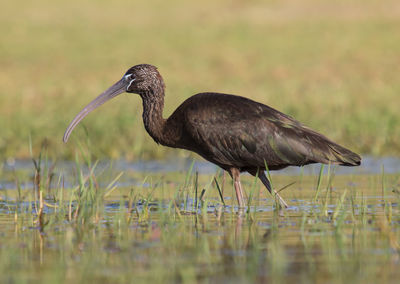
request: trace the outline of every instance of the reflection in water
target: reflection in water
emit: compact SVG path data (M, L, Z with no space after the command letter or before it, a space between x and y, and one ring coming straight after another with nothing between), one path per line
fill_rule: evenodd
M48 199L48 204L57 206L44 206L45 225L43 235L34 224L37 205L34 200L18 202L0 199L0 233L2 240L0 247L0 261L24 274L28 280L37 275L36 269L40 269L40 275L66 276L70 282L86 279L101 279L105 282L117 282L115 277L127 276L123 280L155 280L166 282L181 282L187 278L191 282L287 282L301 279L306 283L319 278L319 282L343 282L343 278L350 282L365 280L365 272L373 283L382 275L399 276L398 268L399 254L398 236L399 216L398 197L393 195L379 196L357 194L350 191L342 200L344 190L325 200L325 190L331 194L332 189L323 189L320 200L314 201L315 190L303 190L298 198L291 200L289 209L278 211L271 200L259 195L253 197L253 205L247 210L238 211L237 206L222 206L218 198L208 197L206 201L197 203L190 197L173 200L159 198L160 194L151 199L130 201L128 196L123 195L118 199L105 200L97 207L98 211L87 211L88 217L77 219L68 217L69 207L73 210L86 205L75 200L64 200L65 204Z

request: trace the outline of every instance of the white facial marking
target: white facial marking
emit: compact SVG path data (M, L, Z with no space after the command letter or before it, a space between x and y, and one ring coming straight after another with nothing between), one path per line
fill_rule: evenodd
M128 85L126 89L128 91L131 85L136 79L137 78L133 78Z

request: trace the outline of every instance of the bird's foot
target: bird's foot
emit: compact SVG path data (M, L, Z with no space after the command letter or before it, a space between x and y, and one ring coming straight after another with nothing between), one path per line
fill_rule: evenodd
M279 202L279 203L282 207L286 209L287 208L289 207L287 203L285 201L279 194L278 192L274 190L276 200L277 198Z

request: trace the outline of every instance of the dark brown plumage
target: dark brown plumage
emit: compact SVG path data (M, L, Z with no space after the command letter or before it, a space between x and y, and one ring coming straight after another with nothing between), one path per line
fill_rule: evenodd
M181 104L168 119L163 119L164 95L165 87L164 82L156 67L146 64L141 64L130 68L120 80L88 105L76 116L67 129L64 136L64 142L66 142L73 128L90 112L108 100L123 92L136 93L141 96L143 103L143 119L145 128L155 142L169 147L186 149L197 153L207 160L219 166L230 174L234 180L236 193L240 208L244 206L243 194L239 178L240 172L246 171L253 175L257 175L271 193L271 186L264 172L267 164L269 170L277 170L290 166L301 166L313 163L327 163L349 166L355 166L360 165L360 156L345 148L333 142L324 136L303 125L294 119L270 107L243 97L217 93L202 93L194 95ZM275 192L282 205L287 206L284 200Z

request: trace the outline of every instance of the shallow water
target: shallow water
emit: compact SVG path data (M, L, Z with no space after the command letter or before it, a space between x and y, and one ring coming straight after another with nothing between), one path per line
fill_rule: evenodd
M280 193L290 205L286 210L279 210L271 195L252 176L246 175L241 179L249 201L247 208L239 210L229 177L224 184L222 174L216 176L223 192L223 204L213 180L218 169L209 163L196 161L190 173L192 160L130 163L123 161L103 161L98 163L94 171L93 184L87 179L90 171L80 164L81 173L73 162L57 162L52 180L43 190L45 200L41 222L38 216L39 209L38 192L33 189L33 161L9 161L0 166L0 274L5 282L39 282L44 283L77 282L122 283L159 282L174 282L197 283L201 282L262 283L270 281L279 283L292 281L299 282L359 283L392 282L400 277L400 189L400 158L365 158L362 167L331 167L329 176L326 167L318 188L320 165L289 169L273 173L272 180L276 189L295 183ZM46 173L42 168L41 178L46 181ZM111 183L120 172L124 174L115 182ZM197 181L194 172L199 172Z
M303 282L356 283L397 282L390 280L398 279L400 222L398 205L394 196L386 197L384 202L381 197L371 197L365 205L359 196L355 197L354 204L348 200L340 206L335 198L326 206L322 203L312 201L313 191L303 192L302 198L290 200L291 207L283 211L277 211L269 198L257 198L249 213L238 216L236 206L222 206L211 198L206 208L192 209L192 198L185 207L183 202L179 204L179 210L171 209L168 204L169 200L149 203L138 202L134 205L137 210L130 213L128 201L110 200L105 202L98 221L85 224L65 218L53 208L47 208L45 218L48 222L42 233L34 221L35 203L0 202L0 235L2 239L0 246L0 270L10 281L47 282L108 282L138 283L151 281L196 283L201 282L225 282L236 283L251 282L262 283L269 281L281 283L290 281ZM388 209L393 213L389 220Z

